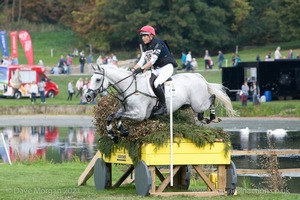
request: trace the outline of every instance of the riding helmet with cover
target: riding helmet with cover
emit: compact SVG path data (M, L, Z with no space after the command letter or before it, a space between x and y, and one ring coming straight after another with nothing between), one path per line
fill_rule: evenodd
M147 25L145 26L144 26L137 32L141 35L148 35L152 34L153 36L157 35L155 33L155 29L151 26Z

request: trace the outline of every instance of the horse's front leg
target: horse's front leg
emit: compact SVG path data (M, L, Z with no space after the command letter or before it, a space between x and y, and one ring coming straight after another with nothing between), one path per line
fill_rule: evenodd
M112 122L115 118L116 113L114 113L110 115L107 118L106 122L106 126L108 137L109 137L115 142L113 143L118 143L118 136L116 136L112 129Z
M118 131L120 131L121 135L125 137L127 137L129 134L129 130L123 126L121 119L124 118L130 119L133 120L139 120L144 119L145 112L141 111L134 110L128 111L121 110L116 113L115 112L115 117L117 120L116 126ZM142 113L142 117L141 115Z
M127 128L126 129L122 123L121 118L120 116L118 119L117 117L117 130L121 132L122 136L127 137L129 134L129 130Z

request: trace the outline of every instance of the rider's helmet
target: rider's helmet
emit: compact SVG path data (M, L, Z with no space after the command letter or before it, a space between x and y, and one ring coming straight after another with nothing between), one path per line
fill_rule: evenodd
M137 32L141 35L148 34L148 35L152 34L153 36L157 35L155 33L155 29L151 26L148 25L144 26Z

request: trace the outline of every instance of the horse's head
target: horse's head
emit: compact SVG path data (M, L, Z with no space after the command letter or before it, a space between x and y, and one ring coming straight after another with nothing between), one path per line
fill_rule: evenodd
M99 93L105 90L108 87L105 87L104 82L104 69L100 66L96 64L92 64L91 66L94 70L94 73L92 77L91 78L89 87L85 95L86 100L89 102L93 100L97 95Z

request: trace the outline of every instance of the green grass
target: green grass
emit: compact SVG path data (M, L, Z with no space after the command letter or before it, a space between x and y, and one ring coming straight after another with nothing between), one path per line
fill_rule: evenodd
M11 166L7 164L0 164L1 171L0 176L1 183L0 186L1 199L65 199L131 199L141 199L141 196L136 195L135 187L134 184L122 184L121 187L114 189L109 189L98 191L94 188L93 176L87 181L87 185L78 187L76 182L86 167L88 163L81 163L77 161L59 164L54 164L44 161L38 161L33 163L15 163ZM238 188L238 196L228 196L214 197L214 199L234 199L265 200L270 199L274 200L289 199L300 199L300 194L280 193L269 193L264 191L260 191L248 189ZM125 165L113 165L113 183L124 173ZM176 200L191 199L195 199L195 197L190 197L178 195L171 198ZM145 199L168 199L171 197L160 197L150 196ZM195 187L199 182L191 181L191 187ZM210 198L200 198L203 199L212 199Z
M241 107L241 102L237 101L232 102L235 109L239 112L241 117L263 117L267 116L285 117L300 117L300 100L292 100L288 101L274 101L262 103L258 106L253 106L252 102L248 102L248 107ZM73 101L68 101L66 100L68 96L67 87L69 81L73 80L75 85L77 80L81 77L85 79L87 77L89 80L90 75L53 75L49 76L53 81L59 85L59 94L54 98L46 98L47 105L78 105L80 101L79 97L73 97ZM0 98L0 106L27 106L31 105L30 98L24 98L17 100L10 98ZM221 71L217 70L215 71L201 71L201 74L206 78L208 82L221 83ZM219 116L223 116L226 113L219 107L217 111L219 114ZM39 105L41 100L37 99Z
M31 35L34 52L35 63L38 63L38 59L42 59L47 66L52 66L57 64L61 55L67 55L68 53L72 53L74 48L76 48L80 51L85 50L87 56L89 51L84 42L72 31L68 29L58 28L53 27L50 25L45 25L37 30L43 29L45 31L37 31L29 32ZM300 55L300 39L299 41L295 41L268 45L260 47L261 46L245 47L239 44L239 54L241 58L241 61L255 61L257 54L260 54L262 61L265 57L271 50L273 58L274 56L274 52L277 46L281 46L281 54L287 57L289 49L293 49L294 57L299 53ZM125 50L123 51L116 51L112 50L117 56L119 60L130 59L134 59L136 56L136 49L132 49L132 51ZM199 69L204 69L204 52L193 52L197 60L199 65ZM228 59L228 66L231 66L231 54L235 52L235 48L231 50L227 49L219 49L226 53L224 53L225 59ZM27 63L24 53L20 44L19 45L19 59L20 63ZM217 55L211 55L215 65L214 68L217 69ZM180 52L172 52L176 55L179 55L177 58L178 63L182 63L180 61ZM94 59L96 58L99 52L94 49ZM74 60L74 64L78 64L78 60L76 57ZM51 56L51 49L53 49L53 56ZM225 66L225 62L224 60L223 66Z
M41 58L46 66L52 66L57 65L61 55L63 55L66 57L67 54L72 53L74 48L78 48L79 51L83 50L87 51L84 46L80 45L80 39L76 36L74 32L70 30L61 29L57 31L45 32L36 32L30 33L33 47L35 65ZM19 64L28 64L23 50L19 42ZM79 63L76 57L73 61L75 65ZM51 55L51 48L53 51L53 55Z

